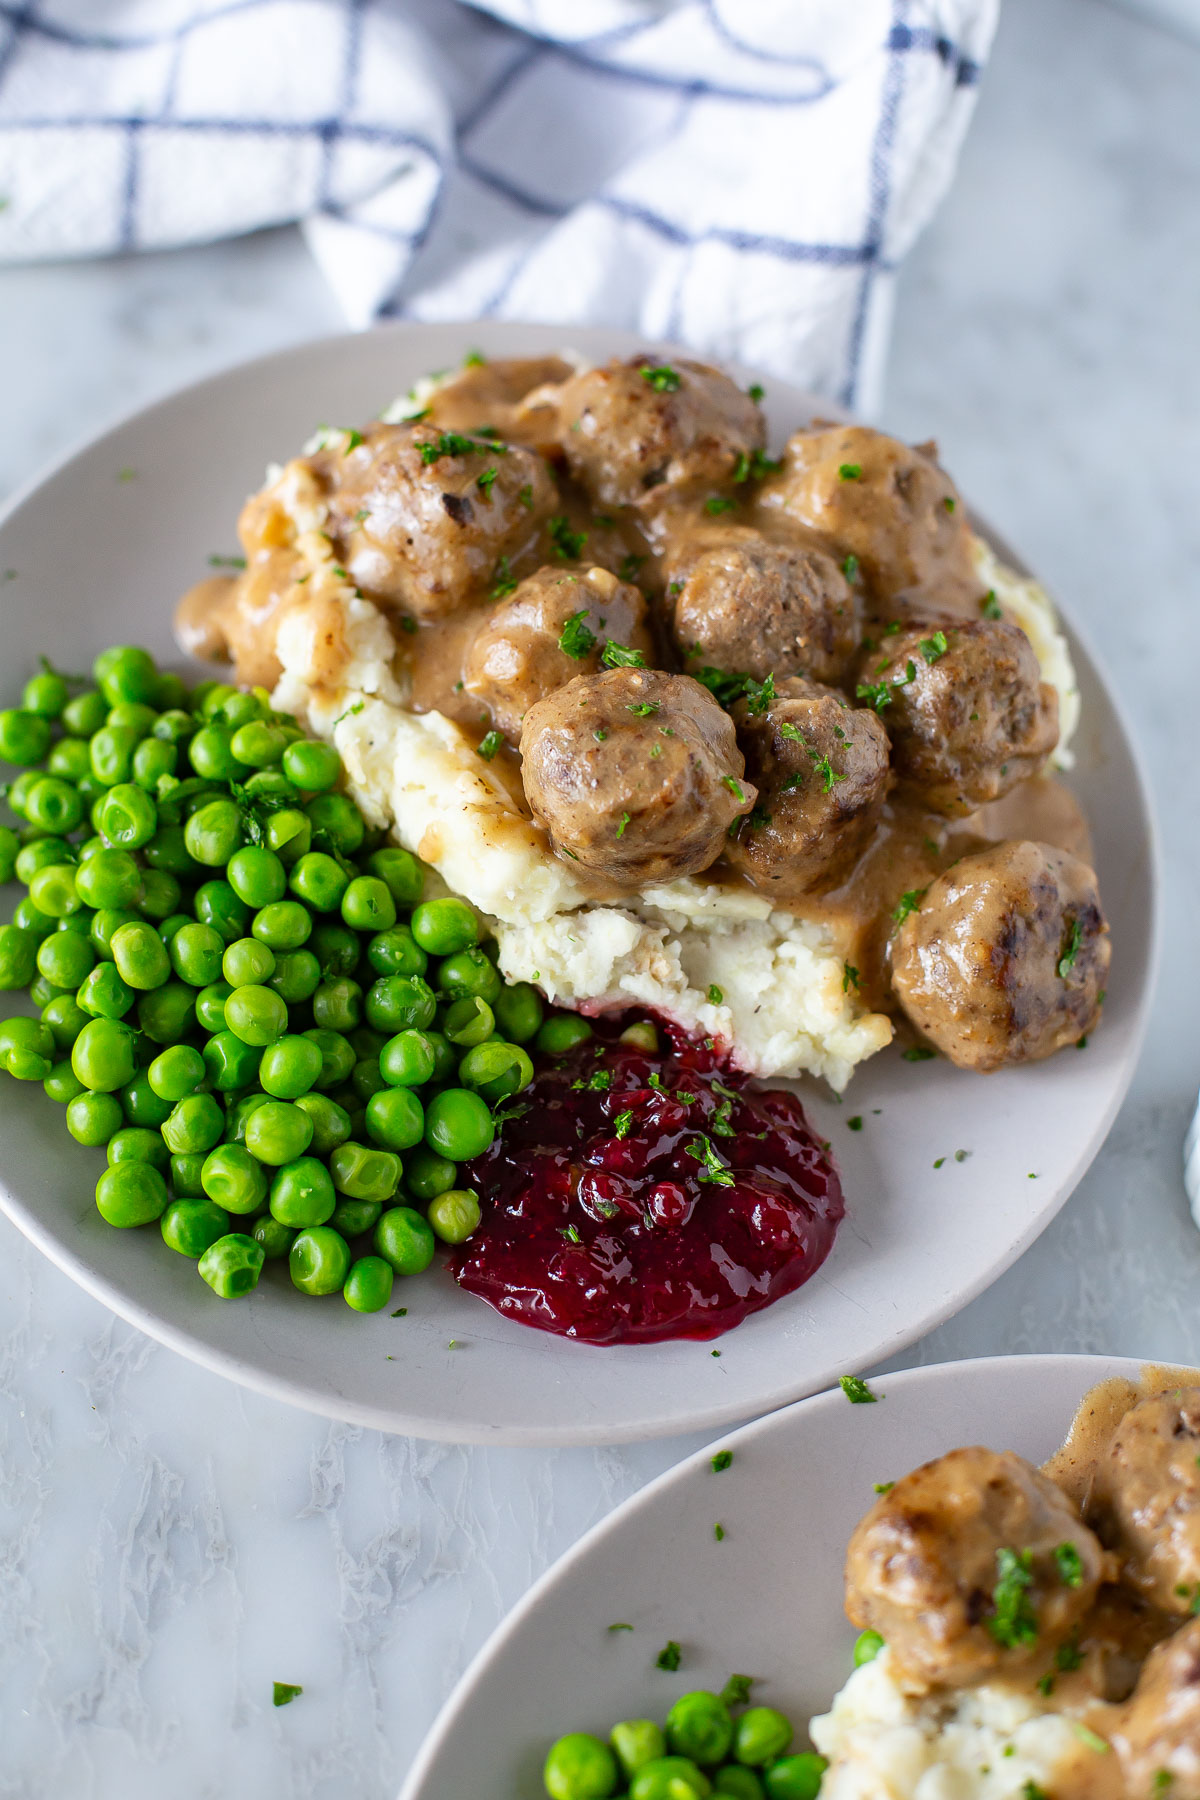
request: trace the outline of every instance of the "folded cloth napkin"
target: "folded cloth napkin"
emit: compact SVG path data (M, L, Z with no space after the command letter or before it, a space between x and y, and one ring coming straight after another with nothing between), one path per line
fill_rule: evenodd
M0 259L21 260L179 246L296 220L350 320L503 317L620 325L774 371L869 412L879 391L895 268L947 188L993 32L999 0L415 0L0 0Z

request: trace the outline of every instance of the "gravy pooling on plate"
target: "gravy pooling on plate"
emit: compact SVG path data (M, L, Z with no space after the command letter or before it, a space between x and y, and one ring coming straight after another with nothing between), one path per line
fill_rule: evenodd
M279 482L252 498L241 516L246 573L202 584L183 600L178 629L187 649L234 660L239 678L271 686L279 674L278 635L289 615L303 612L314 630L313 688L336 688L349 657L340 610L311 578L297 521L322 533L337 559L334 573L386 614L396 640L395 673L412 711L440 713L468 728L550 848L606 904L682 875L765 894L777 910L828 925L862 1005L899 1016L954 1063L982 1070L1042 1058L1088 1034L1099 1016L1111 953L1083 818L1049 767L1059 736L1060 694L1043 677L1028 636L981 583L964 505L929 444L913 448L863 426L813 422L770 459L759 398L702 363L642 356L577 373L559 358L477 363L437 387L409 420L326 432Z

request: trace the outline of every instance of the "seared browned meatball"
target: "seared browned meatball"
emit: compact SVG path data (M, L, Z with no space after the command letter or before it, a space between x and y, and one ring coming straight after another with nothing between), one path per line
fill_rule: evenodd
M879 1631L907 1680L924 1687L968 1685L1011 1670L1066 1639L1090 1608L1108 1564L1102 1546L1052 1481L1017 1454L976 1447L955 1450L905 1476L864 1515L849 1543L846 1564L846 1611L854 1625Z
M832 558L814 548L772 541L749 529L709 530L701 529L673 541L664 570L673 607L673 633L681 654L728 671L747 673L761 681L773 673L777 679L801 673L821 682L841 680L861 638L861 609L857 596Z
M1044 844L1010 840L963 857L920 894L904 895L900 908L907 911L892 943L892 985L905 1013L918 1030L957 1066L985 1071L1043 1058L1076 1041L1096 1024L1110 960L1110 942L1093 871L1073 855Z
M1096 1476L1095 1501L1112 1528L1111 1540L1124 1560L1124 1577L1140 1594L1165 1611L1187 1616L1200 1602L1200 1398L1200 1386L1179 1389L1137 1402L1120 1421Z
M1169 1796L1171 1800L1200 1800L1200 1619L1192 1621L1150 1653L1119 1725L1109 1735L1119 1758L1130 1800L1140 1800L1144 1797Z
M653 658L653 644L645 622L645 600L639 590L599 567L576 572L559 567L544 566L521 583L511 597L499 603L470 646L464 666L465 689L487 706L493 723L514 745L519 739L525 714L536 701L581 673L599 670L604 643L610 639Z
M554 510L556 490L544 459L524 449L443 432L430 424L368 426L359 445L346 451L326 449L311 460L329 490L330 516L327 528L339 558L360 590L374 601L424 620L445 615L485 596L490 585L535 538L540 524Z
M757 791L744 778L744 762L736 743L733 722L705 688L685 675L621 666L598 674L579 676L534 705L526 715L520 743L525 792L535 818L548 829L555 850L631 889L700 871L717 859L732 821L753 807Z
M962 816L995 800L1040 769L1058 741L1057 692L1042 680L1031 642L1019 628L1004 621L977 620L906 630L885 637L863 660L857 690L859 698L878 707L894 746L894 763L899 779L924 805L947 816Z
M616 361L574 377L560 389L561 443L571 471L594 499L605 504L654 507L665 500L711 495L732 480L740 465L765 445L765 423L759 407L722 371L682 358L665 365L649 353L626 362Z
M762 484L758 504L769 513L782 513L835 548L840 556L853 554L872 599L881 604L914 591L952 606L965 603L983 591L971 563L969 530L964 508L953 483L929 453L862 425L841 425L796 433L785 447L782 470Z
M890 783L888 738L874 712L850 708L842 696L830 688L794 678L778 684L778 695L763 712L751 710L758 702L740 701L733 711L748 776L758 789L758 803L726 846L727 858L751 883L784 906L839 884L850 872L872 832Z

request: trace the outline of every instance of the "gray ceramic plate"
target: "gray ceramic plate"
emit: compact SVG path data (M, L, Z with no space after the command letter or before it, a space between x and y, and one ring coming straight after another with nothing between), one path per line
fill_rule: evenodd
M545 1800L539 1770L550 1742L570 1729L606 1733L621 1717L663 1718L678 1694L698 1688L720 1689L732 1672L755 1675L754 1700L786 1710L799 1725L826 1707L850 1671L853 1636L842 1612L842 1568L848 1533L873 1500L873 1482L892 1478L963 1443L1014 1449L1039 1464L1062 1442L1077 1403L1091 1386L1113 1374L1137 1378L1138 1364L1118 1359L1050 1355L992 1359L908 1370L872 1383L880 1403L851 1406L839 1390L801 1402L713 1444L652 1483L597 1526L535 1585L472 1663L440 1715L400 1795L400 1800L456 1800L484 1794L497 1800ZM676 1675L657 1670L656 1657L669 1639L680 1644L683 1659ZM734 1452L730 1468L716 1475L710 1460L717 1447ZM614 1621L633 1625L633 1631L609 1632Z
M118 1232L103 1225L92 1205L97 1156L72 1144L57 1109L15 1082L0 1083L0 1202L20 1228L69 1274L124 1317L202 1364L284 1399L358 1424L450 1440L519 1443L617 1442L733 1423L825 1387L837 1374L890 1356L978 1295L1038 1235L1080 1178L1102 1141L1132 1074L1143 1027L1154 938L1154 864L1146 796L1124 723L1086 648L1072 636L1085 708L1074 781L1095 829L1098 871L1113 929L1114 961L1104 1021L1086 1052L985 1078L887 1053L864 1066L843 1109L811 1089L811 1118L836 1147L850 1208L833 1255L810 1285L743 1323L712 1359L708 1345L690 1342L612 1349L583 1347L507 1322L436 1274L410 1284L396 1300L408 1317L358 1317L336 1299L317 1303L294 1292L276 1269L249 1301L218 1303L185 1260L164 1250L156 1231ZM597 358L642 347L623 332L489 324L462 327L401 325L290 350L184 390L99 438L14 500L0 526L0 663L0 694L13 697L41 651L76 669L109 643L137 641L172 660L171 615L178 594L206 571L208 556L235 550L234 520L269 460L290 456L319 422L370 417L427 370L455 365L472 344L493 355L533 353L569 344ZM808 415L803 394L768 380L768 409L777 439ZM860 1112L868 1125L850 1134L844 1117Z

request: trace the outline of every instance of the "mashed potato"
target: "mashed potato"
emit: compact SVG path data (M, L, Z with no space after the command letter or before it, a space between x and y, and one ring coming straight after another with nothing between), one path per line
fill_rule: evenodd
M856 1670L835 1698L829 1712L810 1721L811 1740L830 1763L821 1787L821 1800L1023 1800L1031 1791L1052 1794L1069 1779L1085 1782L1070 1791L1086 1792L1086 1763L1101 1755L1103 1741L1081 1731L1077 1721L1048 1708L1039 1696L992 1684L940 1696L909 1698L893 1677L886 1648L877 1658Z
M393 667L395 644L384 615L354 591L334 561L315 491L292 465L278 476L273 495L295 529L294 543L309 571L311 602L286 615L276 649L284 669L273 702L335 742L347 770L351 792L366 815L427 862L448 886L486 914L496 934L504 975L536 983L552 1002L587 1010L643 1005L726 1044L736 1064L759 1076L818 1075L840 1092L858 1063L888 1045L894 1033L890 1020L860 1003L830 925L779 911L752 890L699 877L680 879L613 903L598 902L569 865L552 854L506 764L481 761L472 738L444 715L410 713ZM1067 647L1044 591L1005 568L981 542L975 552L981 577L1031 638L1045 678L1059 690L1062 731L1061 762L1078 714L1078 696ZM329 643L332 608L342 669L336 691L312 685Z

